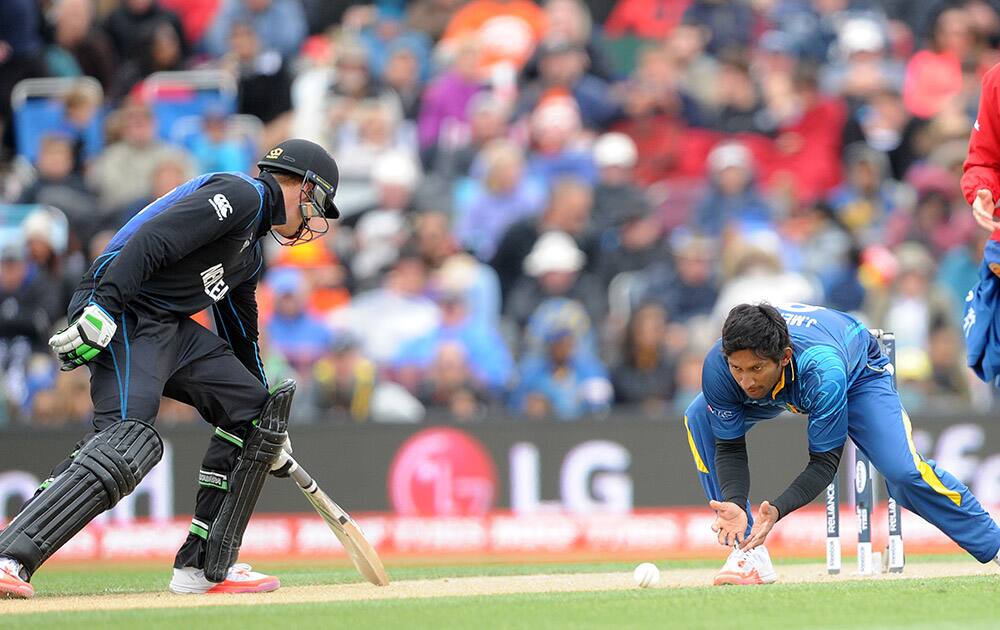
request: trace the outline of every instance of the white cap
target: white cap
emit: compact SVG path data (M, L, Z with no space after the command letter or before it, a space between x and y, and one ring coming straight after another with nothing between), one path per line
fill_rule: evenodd
M68 243L68 222L63 213L54 207L40 207L29 214L25 219L22 225L22 231L25 239L38 238L48 243L56 255L62 255L66 251Z
M618 132L610 132L600 136L595 143L593 149L594 160L599 168L612 167L616 166L630 168L636 164L637 158L637 149L635 143L628 135Z
M531 127L537 131L550 128L554 128L565 131L573 131L580 127L581 122L579 108L575 100L569 96L550 96L543 99L536 107L531 115Z
M372 180L377 185L391 185L404 187L412 190L416 185L419 175L418 167L413 157L408 153L396 150L392 150L380 156L375 162L372 169Z
M355 228L355 235L362 247L374 242L394 240L405 229L405 221L401 213L392 211L375 211L365 213L359 220Z
M857 52L881 52L885 47L885 37L880 27L873 19L859 17L845 20L838 37L840 48L845 57Z
M559 231L549 231L540 236L530 253L524 261L524 272L531 276L537 277L550 272L573 272L578 271L583 267L585 260L585 255L578 247L575 240L565 232Z
M450 255L441 265L434 276L441 290L467 292L475 283L481 271L479 262L470 255L463 253Z
M737 142L722 142L714 147L709 154L707 159L708 165L712 172L718 173L727 168L734 167L738 167L748 169L752 169L753 165L753 157L749 150L744 144Z

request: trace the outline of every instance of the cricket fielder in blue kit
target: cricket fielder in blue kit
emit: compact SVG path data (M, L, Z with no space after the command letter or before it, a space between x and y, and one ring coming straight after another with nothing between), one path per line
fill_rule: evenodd
M773 582L777 578L763 542L778 520L814 499L834 478L848 436L885 477L889 493L898 503L933 524L981 562L1000 561L1000 528L963 483L917 452L912 441L910 421L899 400L886 355L863 323L844 313L816 306L794 304L776 308L766 304L743 304L731 309L719 340L704 359L701 394L686 408L685 423L699 478L717 518L712 527L721 543L734 549L714 583L718 584L759 584ZM754 520L748 498L750 483L745 435L757 422L775 417L785 411L807 415L809 464L779 497L761 503Z

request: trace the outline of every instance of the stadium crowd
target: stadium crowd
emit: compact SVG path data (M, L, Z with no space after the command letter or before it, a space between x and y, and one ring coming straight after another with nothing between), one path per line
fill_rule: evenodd
M51 426L88 420L87 370L60 373L45 341L63 319L74 284L117 229L147 204L197 173L231 169L253 174L260 153L286 136L305 137L330 149L342 170L337 202L344 216L323 239L292 249L269 243L266 278L258 290L265 365L273 379L291 375L299 381L298 422L418 421L433 416L469 420L506 417L578 419L625 404L650 417L676 419L700 388L701 361L730 307L745 301L816 303L860 314L869 325L897 332L899 386L910 409L989 408L994 396L964 365L963 302L976 277L986 233L976 227L958 185L983 73L1000 59L1000 1L908 2L896 0L545 0L382 0L365 5L332 0L7 0L0 4L0 203L0 426ZM191 120L158 121L158 100L172 97L162 86L208 78L236 86L232 108L210 101ZM19 80L61 76L44 98L59 115L26 138L16 123L35 98ZM190 422L194 410L165 400L159 422Z

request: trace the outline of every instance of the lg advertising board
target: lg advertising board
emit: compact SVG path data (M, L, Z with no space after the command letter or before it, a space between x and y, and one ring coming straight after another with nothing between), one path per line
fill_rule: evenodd
M404 516L474 516L502 510L520 514L571 513L625 513L637 508L704 504L704 500L694 469L683 423L646 421L614 416L605 420L572 423L505 421L467 425L425 425L419 426L357 425L292 426L295 453L338 501L353 512L389 512ZM922 452L965 481L985 504L1000 503L1000 428L986 417L977 422L960 419L915 417L915 441ZM197 472L210 434L206 425L164 429L165 457L133 495L125 499L104 519L127 520L137 516L164 518L190 513L197 488ZM0 518L8 519L48 474L48 468L71 451L79 435L77 431L13 431L0 434ZM757 426L748 437L755 493L778 494L805 465L807 456L802 417L788 416ZM293 513L307 511L299 495L280 482L266 484L257 512Z

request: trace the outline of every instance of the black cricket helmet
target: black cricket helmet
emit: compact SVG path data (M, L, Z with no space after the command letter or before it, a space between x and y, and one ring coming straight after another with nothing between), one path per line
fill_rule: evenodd
M318 144L302 139L289 139L280 143L265 154L257 163L259 170L275 173L285 173L302 177L302 186L300 193L299 207L302 214L302 223L298 232L290 238L289 245L308 241L328 232L328 218L337 219L341 215L333 200L339 183L339 169L333 157Z

